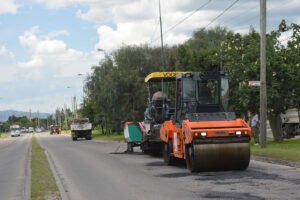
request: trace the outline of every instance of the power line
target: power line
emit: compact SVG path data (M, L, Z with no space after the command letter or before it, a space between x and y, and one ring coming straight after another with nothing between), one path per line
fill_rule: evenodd
M156 32L159 25L159 20L158 20L154 30L151 37L150 44L152 43Z
M235 15L224 21L223 20L223 24L229 22L233 20L236 20L238 16L240 16L246 13L248 14L252 12L253 11L257 10L257 5L255 5L251 8L247 9L247 12L244 12L243 10L239 13L236 14L238 15ZM241 6L242 4L240 3L241 4L237 4L239 5L234 8L236 8ZM246 1L246 2L243 3L243 4L248 3L250 3Z
M163 33L165 34L169 32L175 28L175 27L179 25L192 16L201 9L211 2L213 0L210 0L195 10L190 14L188 15L177 23L177 24L174 25L166 31Z
M238 25L245 22L251 22L255 20L257 20L258 22L259 14L258 12L256 15L255 13L255 16L252 15L244 19L236 21L238 22L236 23L234 24L237 25ZM281 9L289 4L293 2L294 1L286 1L281 4L276 6L268 7L267 6L267 11L271 11L272 10L280 7ZM250 9L246 12L243 13L248 13L254 10L255 10L259 11L258 10L257 6ZM236 16L229 19L230 20L225 21L225 23L229 22L230 21L234 18L243 14L240 14ZM235 30L239 29L239 27L238 27L234 28L232 29ZM248 26L250 25L245 25Z
M205 26L205 29L209 26L219 18L223 15L231 8L240 0L236 0L231 4L222 12L217 16L210 22Z
M204 7L209 4L212 0L208 0L207 2L203 4L199 7L196 9L191 13L185 17L177 23L165 31L164 30L163 35L167 34L169 32L179 25L181 24L189 18L191 17L197 12ZM159 39L161 38L157 37L156 39L152 40L152 42L150 44L158 40Z

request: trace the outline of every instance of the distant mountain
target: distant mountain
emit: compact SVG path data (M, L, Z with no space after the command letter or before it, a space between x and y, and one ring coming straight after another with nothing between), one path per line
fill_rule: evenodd
M8 121L6 120L10 117L9 116L15 115L17 117L27 116L28 118L32 117L30 118L35 118L39 116L39 118L44 119L48 117L50 115L52 115L52 113L43 113L31 112L33 113L28 112L12 110L3 110L5 111L0 111L0 121Z

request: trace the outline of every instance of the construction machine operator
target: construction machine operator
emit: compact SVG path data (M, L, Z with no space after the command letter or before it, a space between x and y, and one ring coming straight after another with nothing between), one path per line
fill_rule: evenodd
M152 102L157 101L159 99L167 99L167 98L166 94L163 93L161 88L159 88L157 92L154 93L152 98Z

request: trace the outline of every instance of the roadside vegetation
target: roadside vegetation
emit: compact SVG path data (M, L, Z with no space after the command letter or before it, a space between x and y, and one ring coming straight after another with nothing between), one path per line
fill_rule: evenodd
M124 138L123 134L116 133L108 134L102 134L104 133L100 130L95 129L95 130L92 131L92 135L93 139L103 140L110 141L120 141L124 140Z
M1 133L0 134L0 139L6 138L9 137L9 134Z
M261 148L257 145L251 145L251 153L254 155L273 158L283 160L298 162L300 163L300 139L295 139L285 140L281 143L277 143L275 142L270 138L268 138L267 142L267 146L268 148L263 149Z
M71 135L71 130L62 130L63 135L64 134Z
M31 168L31 199L34 200L45 200L43 199L59 200L61 199L60 194L48 162L48 160L45 154L44 149L38 144L35 134L32 139L32 147Z

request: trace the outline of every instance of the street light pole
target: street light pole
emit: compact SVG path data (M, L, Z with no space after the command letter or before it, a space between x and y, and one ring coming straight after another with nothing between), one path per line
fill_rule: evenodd
M82 77L82 96L84 102L84 75L82 73L78 73L78 76L81 77ZM79 98L80 98L80 97L79 96Z

